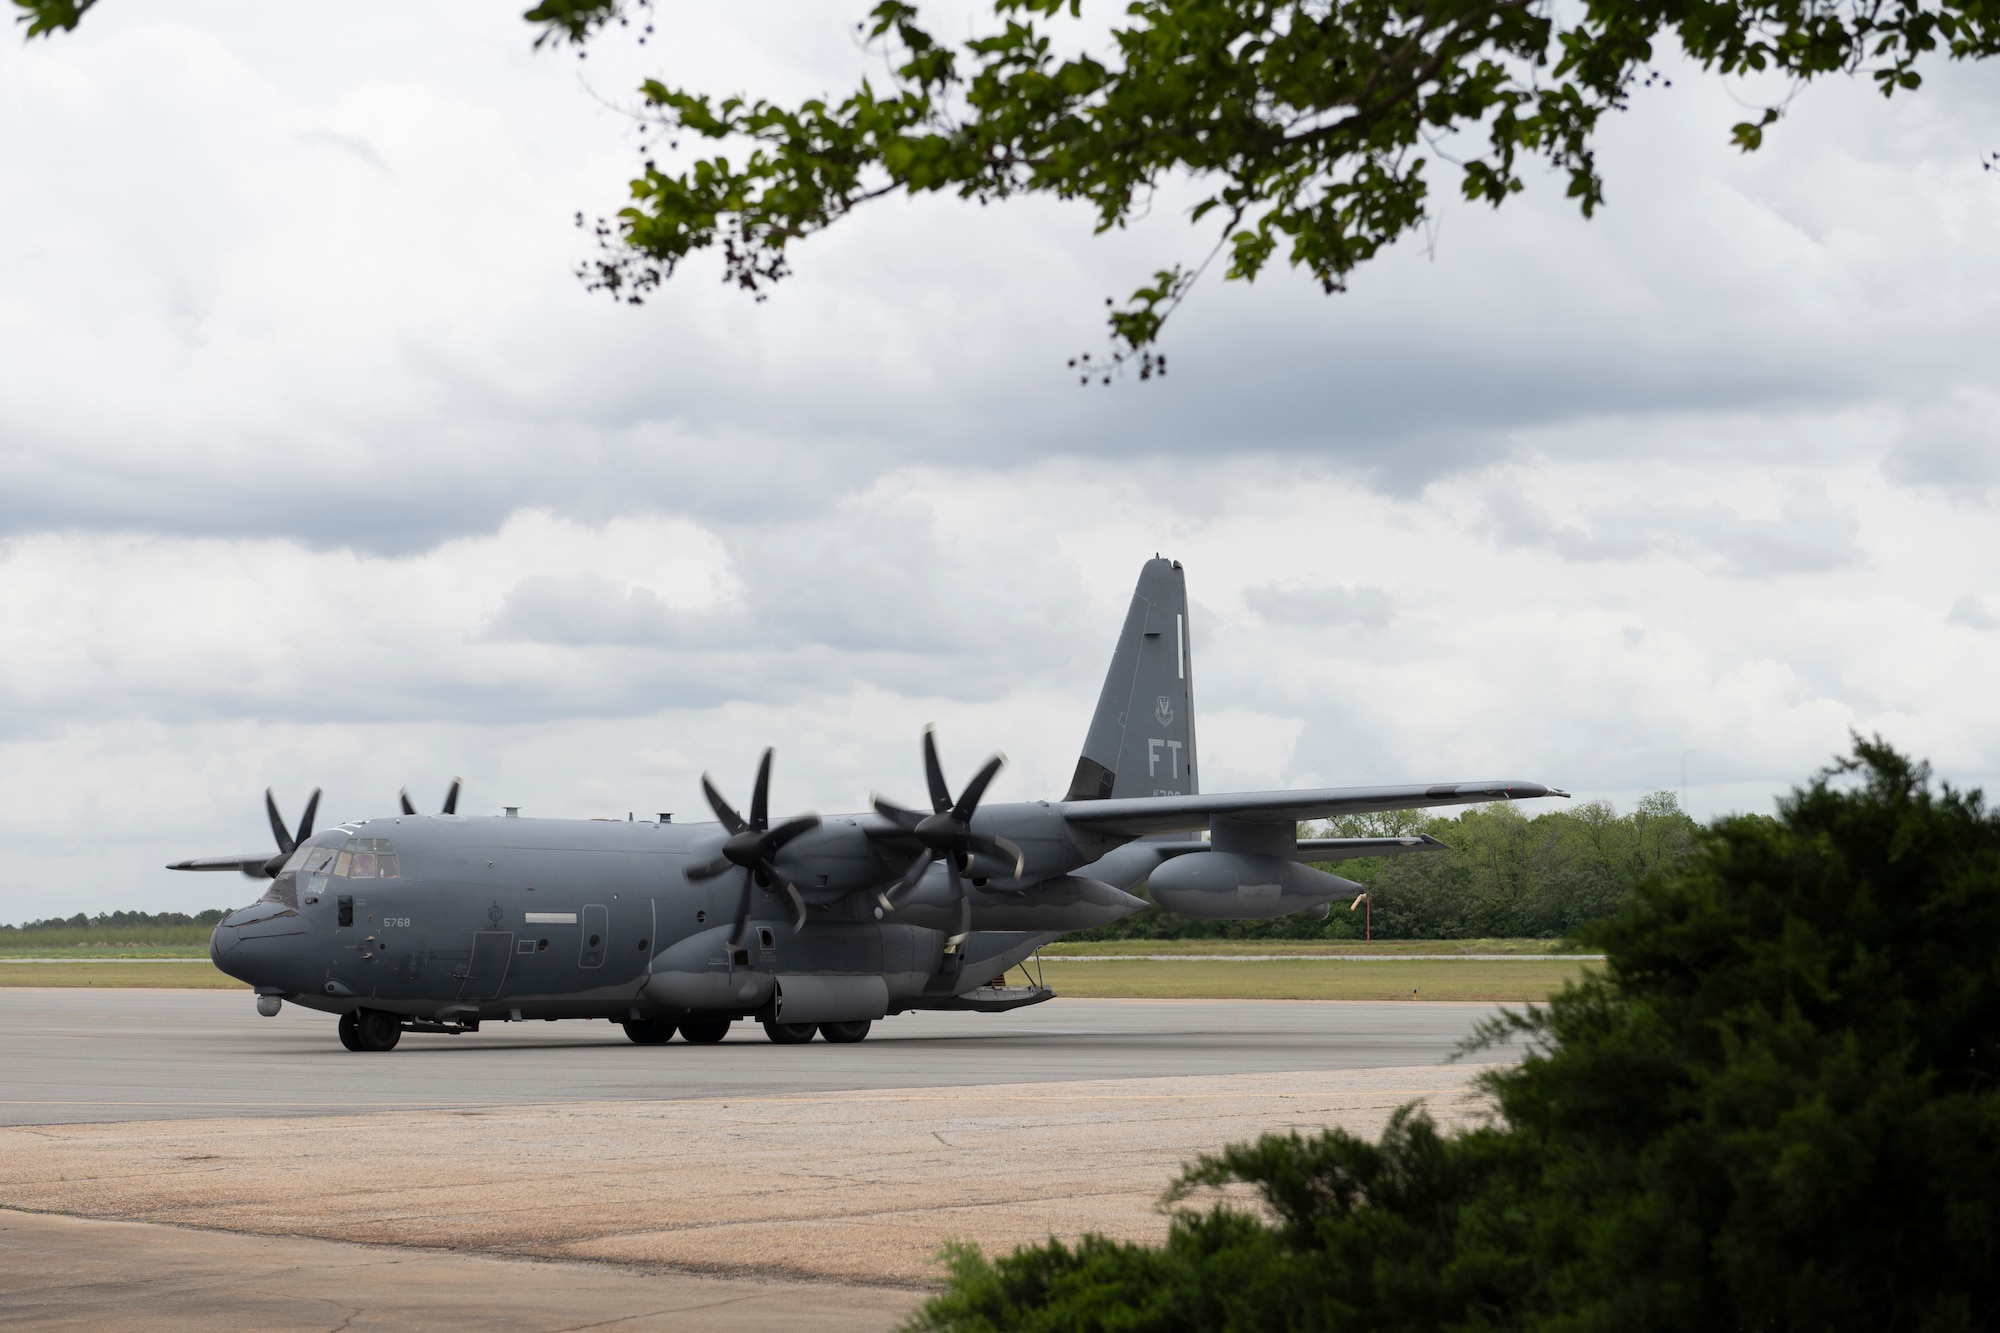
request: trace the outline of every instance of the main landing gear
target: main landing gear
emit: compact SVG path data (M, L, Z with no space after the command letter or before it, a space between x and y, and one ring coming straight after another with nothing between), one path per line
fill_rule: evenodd
M686 1041L696 1044L713 1044L721 1042L728 1033L732 1019L692 1020L683 1021L679 1026L680 1033Z
M338 1024L339 1037L344 1047L351 1051L389 1051L398 1044L401 1034L401 1019L395 1014L371 1010L357 1010L342 1014Z
M647 1019L629 1019L622 1022L623 1031L634 1044L657 1045L669 1042L675 1034L676 1025L669 1022L659 1022Z
M816 1034L822 1036L830 1043L849 1044L860 1042L866 1037L871 1027L869 1019L843 1022L830 1022L819 1024L788 1024L770 1021L762 1022L770 1042L777 1044L800 1044L810 1042Z

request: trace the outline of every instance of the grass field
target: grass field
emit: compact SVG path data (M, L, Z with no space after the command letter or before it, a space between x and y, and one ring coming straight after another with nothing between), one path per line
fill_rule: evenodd
M1492 961L1446 959L1344 962L1336 958L1232 962L1190 961L1102 961L1050 958L1042 976L1059 994L1083 998L1213 998L1218 999L1539 1001L1592 965L1583 961ZM240 989L243 985L217 971L206 959L155 963L118 961L41 963L0 960L0 987L201 988ZM1008 980L1019 981L1018 969Z
M1485 961L1445 959L1377 962L1305 958L1273 961L1103 961L1051 959L1043 969L1043 978L1058 994L1082 998L1121 998L1475 1001L1538 1002L1583 973L1590 963L1562 961Z
M1372 941L1253 939L1196 939L1157 940L1061 941L1043 948L1043 957L1083 957L1113 955L1296 955L1302 957L1330 957L1379 955L1552 954L1573 952L1575 947L1560 939L1376 940Z
M213 929L211 925L186 924L161 926L133 925L108 925L44 927L31 929L0 928L0 953L11 954L62 951L77 949L141 950L157 948L200 949L204 954Z
M208 945L205 938L199 945L97 945L73 947L52 946L30 947L12 945L0 947L0 960L25 957L38 958L60 957L65 958L161 958L208 959Z
M0 959L0 988L35 987L92 987L105 988L242 989L244 984L219 972L205 956L197 960L161 962L73 962L39 963Z

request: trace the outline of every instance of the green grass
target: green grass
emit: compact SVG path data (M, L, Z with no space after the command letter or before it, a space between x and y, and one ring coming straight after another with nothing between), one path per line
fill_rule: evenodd
M1294 955L1304 957L1327 957L1380 955L1543 954L1568 953L1576 950L1567 940L1551 939L1379 940L1370 942L1338 940L1235 939L1180 938L1176 939L1124 939L1100 941L1059 941L1044 948L1043 957L1078 957L1116 955Z
M1370 1000L1540 1001L1594 964L1586 961L1482 961L1441 956L1427 959L1370 961L1364 956L1321 953L1272 961L1102 961L1047 951L1042 977L1060 995L1083 998ZM205 957L166 962L87 961L35 963L0 958L0 987L191 988L239 989L242 984L217 971Z
M12 928L0 929L0 953L18 955L84 948L101 949L199 948L205 950L214 928L210 925L189 924L157 926L141 925L108 926L104 925L39 927L27 929Z
M1541 1001L1593 964L1580 961L1461 961L1448 958L1373 962L1302 958L1296 961L1203 962L1105 961L1049 959L1041 975L1057 995L1081 998L1133 998L1303 1000L1427 1000L1526 1002Z
M87 962L40 963L0 960L0 988L35 987L217 989L242 989L244 984L219 972L206 957L194 960L155 963Z
M127 946L99 945L66 947L58 946L28 947L13 945L0 946L0 961L12 958L169 958L206 959L208 955L207 941L197 945L131 945Z

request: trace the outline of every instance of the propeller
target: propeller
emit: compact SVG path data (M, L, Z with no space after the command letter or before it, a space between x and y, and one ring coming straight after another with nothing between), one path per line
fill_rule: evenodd
M1024 873L1025 859L1018 845L1003 837L992 837L972 832L969 823L991 781L1006 761L1003 753L992 756L954 800L941 770L932 726L926 726L923 737L925 768L933 809L929 816L905 809L877 796L874 800L875 810L922 843L924 848L898 883L877 897L886 910L896 910L915 889L933 860L943 857L961 912L959 932L948 943L961 943L970 933L971 905L964 881L974 855L984 855L996 861L1012 860L1016 877Z
M708 774L703 774L702 789L709 804L729 836L715 861L689 869L687 879L697 882L713 878L736 866L745 872L731 947L742 948L748 943L748 927L753 905L753 887L781 888L788 896L796 912L795 934L807 922L806 903L797 885L775 863L775 856L787 843L821 824L818 815L804 815L770 828L768 816L768 789L774 750L767 748L763 753L753 789L749 819L744 819L721 795Z
M298 844L311 837L318 804L322 793L317 787L313 790L300 819L296 833L290 832L277 807L272 789L266 788L265 800L268 819L280 852L262 865L261 874L267 878L275 878Z
M448 789L441 808L441 813L448 815L455 814L459 796L462 788L462 779L455 776ZM400 791L399 796L402 814L413 815L418 813L411 800L405 787Z

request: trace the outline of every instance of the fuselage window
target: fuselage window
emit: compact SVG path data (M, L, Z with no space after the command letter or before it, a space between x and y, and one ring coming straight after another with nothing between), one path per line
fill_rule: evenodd
M391 840L384 838L352 838L333 861L331 873L335 878L369 879L400 878L399 861Z
M301 890L310 898L316 898L324 890L329 870L337 855L337 849L329 846L301 846L287 864L285 873L279 877L282 882L287 874L292 876L292 893Z
M351 927L354 922L354 899L350 896L339 896L337 900L337 924L341 927Z

